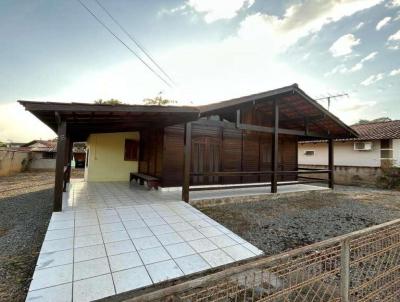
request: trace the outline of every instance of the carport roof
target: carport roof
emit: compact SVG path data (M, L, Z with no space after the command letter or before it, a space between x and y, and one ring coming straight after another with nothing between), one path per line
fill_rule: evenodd
M18 102L54 131L57 132L58 119L63 119L67 121L68 128L68 132L74 139L81 140L85 140L89 134L95 133L135 131L146 128L163 127L195 120L199 117L199 111L196 107L182 106L163 106L141 105L132 105L120 104L116 105L102 104L78 103L41 102L22 101Z

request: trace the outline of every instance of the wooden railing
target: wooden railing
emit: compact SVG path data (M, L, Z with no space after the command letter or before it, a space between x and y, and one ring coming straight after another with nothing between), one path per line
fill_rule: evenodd
M301 169L294 171L238 171L204 172L200 173L198 172L194 172L190 173L190 177L218 177L251 176L256 176L271 175L276 174L277 176L288 175L295 175L303 180L290 181L280 182L277 183L277 186L281 186L297 184L322 183L328 183L330 179L319 178L313 177L301 176L301 174L330 174L331 170L327 169L315 169L309 168L305 169L301 168ZM232 186L226 185L216 186L218 185L206 186L189 186L188 190L191 191L217 190L224 189L240 188L261 187L270 187L271 185L269 182L268 184L262 183L255 183L247 184L243 183Z

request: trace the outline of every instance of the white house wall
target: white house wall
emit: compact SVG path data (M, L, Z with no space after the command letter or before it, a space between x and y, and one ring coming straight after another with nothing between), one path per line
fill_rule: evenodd
M372 143L372 150L368 151L358 151L354 150L354 141L338 142L334 142L334 164L342 166L369 167L380 167L380 141L375 139ZM298 147L298 161L299 165L328 165L328 152L327 143L300 143ZM304 155L304 151L313 150L314 152L314 156L308 156ZM397 140L398 150L400 154L400 140Z
M393 149L393 153L394 165L398 167L400 167L400 139L393 139L392 144Z

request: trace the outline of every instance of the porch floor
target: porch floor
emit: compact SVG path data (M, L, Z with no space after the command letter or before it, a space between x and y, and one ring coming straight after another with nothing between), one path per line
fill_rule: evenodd
M160 282L263 254L260 250L190 205L180 201L180 192L149 191L140 186L126 183L89 183L79 180L74 180L63 198L63 212L53 213L42 247L26 301L90 301L151 285ZM221 191L207 191L191 192L191 199L203 199L237 195L266 193L266 188L254 188L250 189L232 189ZM319 188L311 186L295 185L279 187L279 191L300 191Z

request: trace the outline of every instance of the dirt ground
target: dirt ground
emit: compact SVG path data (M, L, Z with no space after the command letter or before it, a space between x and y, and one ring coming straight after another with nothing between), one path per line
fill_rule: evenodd
M232 204L201 208L203 212L238 234L262 250L268 255L272 255L323 240L395 219L400 217L400 192L353 187L338 186L335 191L324 191L308 192L288 197L280 197L276 199L250 203Z
M0 177L0 301L24 301L31 279L40 249L45 235L52 211L52 203L54 180L54 172L27 172L8 177ZM72 177L82 177L82 172L78 171L72 173Z

